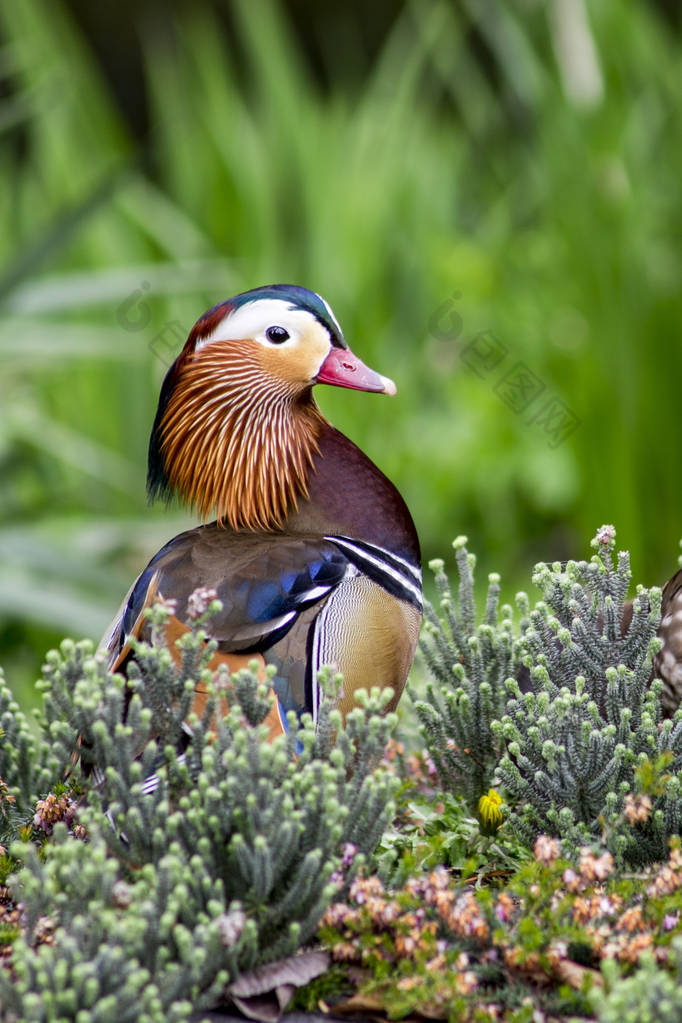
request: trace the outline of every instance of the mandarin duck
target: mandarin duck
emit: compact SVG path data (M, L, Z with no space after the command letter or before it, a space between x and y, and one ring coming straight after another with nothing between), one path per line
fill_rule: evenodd
M661 704L665 715L672 716L682 701L682 568L669 579L663 588L661 602L661 620L657 634L662 643L661 648L654 658L654 676L662 681Z
M664 717L672 717L682 703L682 567L663 585L661 597L661 616L656 636L661 642L660 650L654 656L650 680L659 679L663 685L660 698L661 707ZM621 636L626 636L633 620L634 604L632 599L624 601L620 623ZM517 670L516 679L522 692L533 692L533 687L529 668L522 664ZM557 654L561 655L562 643L557 637L554 643ZM600 629L604 625L603 616L600 611L597 619Z
M368 368L351 352L331 308L319 295L298 286L276 285L249 290L210 309L195 324L184 347L164 379L149 446L147 486L150 499L177 496L211 521L172 538L152 559L130 589L101 644L111 671L121 671L132 656L130 637L150 638L145 610L158 595L176 604L167 628L168 649L179 659L173 641L188 630L187 600L198 587L214 589L223 606L208 628L218 647L209 667L227 666L231 673L257 659L262 667L274 665L272 709L266 721L272 738L286 730L286 712L310 712L316 721L321 696L316 675L323 666L331 666L345 678L339 704L344 715L353 707L356 688L374 685L393 687L392 709L398 703L414 654L422 617L420 547L413 520L398 490L359 448L325 419L312 396L313 385L325 384L383 394L396 394L395 383ZM200 715L208 696L198 685L193 710Z
M656 635L661 642L660 650L654 656L650 680L659 679L663 684L660 699L663 716L672 717L682 702L682 569L680 569L663 585L661 597L661 617ZM620 626L622 635L626 635L633 619L634 607L632 599L624 602Z

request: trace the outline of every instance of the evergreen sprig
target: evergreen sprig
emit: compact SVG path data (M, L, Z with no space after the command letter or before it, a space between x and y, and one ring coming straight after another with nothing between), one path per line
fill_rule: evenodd
M653 953L648 951L642 955L635 973L625 972L617 962L608 960L602 964L605 986L593 985L590 994L590 1001L600 1023L678 1023L682 1016L682 943L678 937L673 943L668 960L676 972L660 968Z
M42 856L30 843L20 850L25 865L13 883L24 905L25 931L14 945L11 966L14 977L0 972L0 1019L41 1020L86 1018L93 1021L186 1020L193 1008L207 1008L217 1003L226 984L237 973L240 961L257 960L257 925L236 905L225 907L220 898L209 900L202 913L192 895L198 884L214 887L198 855L193 862L172 851L156 866L150 864L124 879L120 864L111 855L96 820L86 814L88 837L87 844L67 835L64 824L56 824L53 840Z
M425 608L425 622L420 647L434 680L427 683L423 698L409 689L422 729L426 745L443 787L462 795L473 810L490 783L499 759L501 743L492 730L492 723L504 713L507 697L504 681L515 669L512 609L507 605L499 607L500 577L490 574L484 612L481 621L477 622L474 592L475 556L466 551L466 537L458 537L453 544L459 578L458 597L454 599L441 559L430 561L440 597L439 612L427 601Z
M599 837L617 856L631 863L650 862L665 856L668 839L682 828L682 710L664 720L660 705L661 682L652 678L654 659L661 646L657 634L660 619L661 590L638 587L633 601L626 602L631 576L628 554L615 552L615 529L604 525L592 542L597 551L590 561L538 565L532 578L544 597L531 611L526 594L517 595L518 621L515 625L509 606L498 610L499 579L492 575L483 616L477 625L473 587L473 557L466 552L464 537L455 541L460 582L457 602L453 597L441 562L432 563L441 596L439 614L428 607L422 649L433 678L415 703L427 747L444 790L462 796L473 810L492 782L505 796L506 827L529 846L540 832L563 837L568 849ZM625 813L629 799L645 794L651 799L651 812L633 825Z
M87 643L66 643L48 658L44 683L43 739L31 745L23 720L7 695L3 719L20 752L6 755L3 765L15 791L30 800L59 785L66 767L71 790L86 793L71 834L65 820L54 822L56 800L44 799L34 834L52 833L38 855L30 842L15 842L11 852L24 863L12 882L12 891L24 908L25 930L12 948L12 976L0 969L0 1019L48 1020L88 1010L90 1019L179 1019L218 1002L227 984L242 972L292 952L312 936L327 905L349 884L362 860L372 852L392 814L397 779L379 764L396 717L384 713L391 693L362 692L344 724L335 706L341 679L322 674L324 697L317 732L309 715L288 717L288 734L268 743L262 721L269 708L268 688L251 670L213 675L207 667L215 648L204 630L216 603L196 618L179 644L181 657L177 666L163 640L169 608L160 603L151 610L152 642L136 642L127 680L108 672L102 657ZM207 687L208 701L201 717L188 715L197 683Z
M601 835L615 854L637 864L664 857L670 835L679 833L682 822L682 711L678 711L671 720L663 720L660 702L661 682L652 679L653 658L660 648L657 630L660 619L661 590L638 587L630 608L625 602L631 578L628 553L615 553L615 529L603 526L592 541L598 552L589 561L537 566L533 579L545 597L531 613L528 625L517 641L521 660L529 672L531 691L522 694L513 680L509 685L511 695L506 714L493 728L506 745L496 773L508 799L510 826L528 842L540 831L554 834L575 845ZM622 816L627 794L641 794L646 764L666 765L658 774L649 819L631 828Z

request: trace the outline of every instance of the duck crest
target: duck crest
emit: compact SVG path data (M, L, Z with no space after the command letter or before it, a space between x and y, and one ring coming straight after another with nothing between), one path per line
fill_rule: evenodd
M199 352L185 351L169 375L167 400L161 405L154 428L156 452L162 466L153 472L150 460L151 497L159 492L168 497L175 493L185 502L195 507L204 519L215 510L218 523L236 529L278 531L289 513L297 507L299 497L308 497L308 478L315 455L319 453L318 438L325 420L313 400L310 388L302 393L287 381L267 374L251 341L215 341Z

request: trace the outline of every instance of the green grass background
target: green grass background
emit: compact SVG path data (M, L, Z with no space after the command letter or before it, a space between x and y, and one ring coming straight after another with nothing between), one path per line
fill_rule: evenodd
M315 288L330 301L356 354L399 384L396 399L318 388L322 409L396 481L414 512L426 559L446 553L452 537L466 532L483 571L501 570L507 596L526 585L536 560L582 556L596 526L612 520L642 582L661 582L674 570L682 527L682 479L677 458L682 378L681 314L682 156L680 37L657 9L642 0L594 0L584 10L579 0L450 0L397 4L390 29L372 61L354 62L355 35L329 25L334 60L322 85L285 6L271 0L227 2L231 31L203 4L138 24L149 131L134 137L95 58L60 0L23 0L0 7L0 224L0 663L25 704L46 649L65 634L98 638L135 575L158 546L194 519L177 509L147 508L144 490L146 445L162 374L201 311L240 290L281 280ZM545 389L536 405L518 415L500 399L499 378L521 361ZM533 413L557 396L581 422L566 442L554 448ZM500 367L477 376L466 364L464 346L488 330L507 353ZM335 74L346 53L353 74Z

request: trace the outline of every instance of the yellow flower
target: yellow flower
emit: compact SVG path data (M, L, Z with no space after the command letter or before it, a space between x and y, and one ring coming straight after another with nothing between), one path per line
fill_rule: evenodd
M491 788L488 793L481 796L478 803L478 815L482 833L486 835L495 835L504 820L500 808L502 802L502 798L497 791Z

